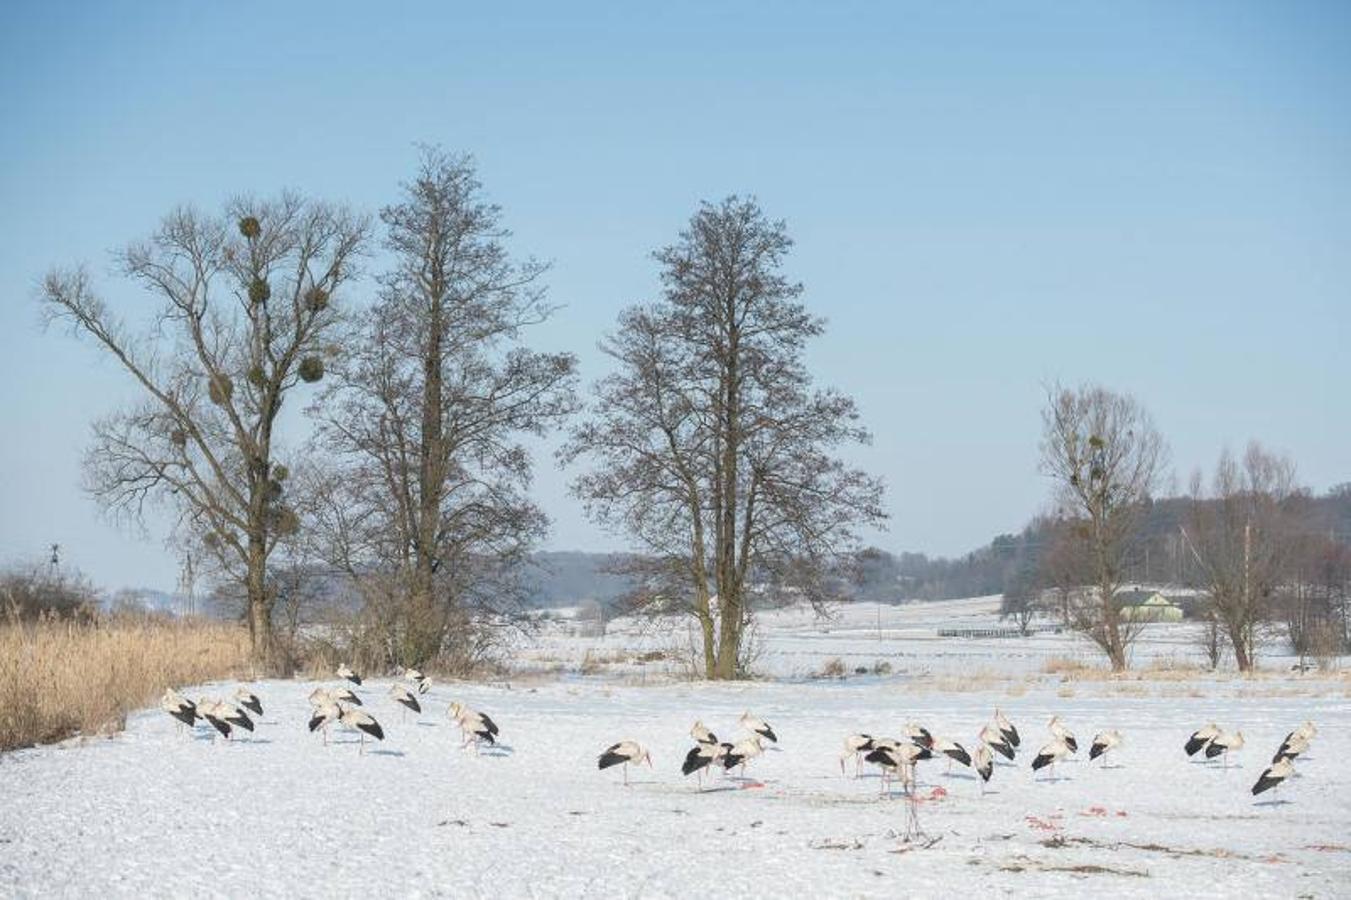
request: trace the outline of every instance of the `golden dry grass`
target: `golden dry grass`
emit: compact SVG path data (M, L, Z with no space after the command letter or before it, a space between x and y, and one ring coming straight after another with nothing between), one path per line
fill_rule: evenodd
M0 751L59 740L77 733L88 735L120 730L128 712L152 704L166 688L223 678L246 671L250 662L248 633L236 624L150 620L100 622L91 624L47 620L38 622L0 624Z

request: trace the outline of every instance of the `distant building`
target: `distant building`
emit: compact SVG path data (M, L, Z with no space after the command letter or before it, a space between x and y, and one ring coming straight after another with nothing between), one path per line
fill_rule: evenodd
M1122 603L1121 614L1122 618L1135 621L1158 622L1179 622L1183 620L1183 608L1157 591L1134 590L1121 592L1117 595Z

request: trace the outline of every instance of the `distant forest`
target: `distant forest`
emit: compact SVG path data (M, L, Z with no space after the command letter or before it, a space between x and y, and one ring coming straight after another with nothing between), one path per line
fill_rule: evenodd
M862 551L852 593L855 600L890 603L999 594L1019 573L1037 570L1055 524L1050 519L1037 518L1019 533L998 535L991 542L959 557L949 558L910 552L895 554L875 547ZM580 552L533 553L527 578L529 605L539 608L572 605L591 600L610 607L630 588L627 578L605 571L616 558L612 555ZM1147 583L1189 584L1197 575L1196 566L1180 532L1191 498L1173 497L1154 501L1132 556L1131 580ZM1342 484L1319 496L1309 496L1306 520L1312 532L1351 539L1351 484Z

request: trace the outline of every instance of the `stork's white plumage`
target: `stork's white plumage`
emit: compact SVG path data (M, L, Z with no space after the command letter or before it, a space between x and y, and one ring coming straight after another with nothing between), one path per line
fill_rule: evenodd
M933 758L932 751L912 740L901 742L883 738L874 740L874 749L865 756L865 760L879 765L882 769L881 794L886 792L888 779L900 778L904 790L909 794L915 783L915 764L920 761Z
M338 720L342 724L358 731L360 738L360 744L359 755L364 755L364 739L367 734L382 742L384 738L383 730L376 719L367 712L358 708L339 705L340 714Z
M310 697L313 706L312 715L308 722L308 728L311 733L317 730L321 730L324 745L328 743L328 732L331 725L339 721L342 711L341 707L335 700L320 689L312 693Z
M344 663L339 666L336 670L336 676L350 682L355 685L360 686L362 683L362 677Z
M985 791L985 786L992 777L994 762L990 746L982 741L976 748L973 754L973 766L981 779L982 795Z
M192 727L200 716L197 709L196 704L179 694L173 688L167 688L161 699L160 707L177 721L176 729L180 731L184 725Z
M1015 752L1013 746L1008 742L1006 734L994 725L985 725L979 735L980 742L1011 761L1015 759Z
M968 751L959 743L940 736L932 737L929 749L934 753L940 754L948 758L949 762L948 767L949 773L951 770L951 763L956 762L964 766L970 767L972 759Z
M874 749L874 740L870 735L859 733L848 735L844 741L844 749L839 757L840 773L844 774L846 760L853 758L856 768L856 778L861 774L861 767L864 754Z
M250 732L254 730L253 722L243 710L232 704L224 702L217 698L200 698L196 704L197 712L222 735L228 740L231 736L233 728L238 727Z
M1285 780L1293 776L1295 772L1292 759L1287 758L1281 758L1265 769L1253 786L1251 791L1254 796L1258 795L1270 789L1276 788Z
M701 720L697 720L690 730L690 734L699 744L718 744L717 736L703 724Z
M652 769L652 762L649 752L635 741L625 740L612 745L601 754L598 760L598 768L602 770L617 765L623 765L624 779L624 785L628 785L627 771L629 764L637 764L645 761Z
M933 737L928 729L914 722L907 722L903 727L904 732L908 740L922 747L931 748L933 741Z
M1011 747L1015 749L1020 745L1020 737L1016 728L1000 709L996 708L994 713L995 725L1002 734L1007 744Z
M1103 765L1106 766L1106 756L1108 752L1119 746L1122 742L1122 736L1119 730L1111 729L1099 733L1094 737L1089 756L1090 760L1103 756Z
M1073 752L1063 738L1055 737L1052 741L1043 746L1038 752L1032 763L1032 768L1034 772L1049 766L1051 771L1051 777L1054 778L1054 767L1056 763L1068 756Z
M1050 720L1048 727L1053 736L1063 742L1068 749L1069 753L1077 753L1077 741L1071 730L1055 715Z
M1218 756L1222 756L1222 765L1227 768L1227 763L1230 752L1241 750L1245 743L1244 737L1241 731L1232 732L1222 731L1206 745L1205 752L1206 759L1212 759Z
M725 755L733 746L729 743L709 743L699 742L687 754L682 764L681 771L684 776L694 773L698 773L699 783L702 788L703 771L711 767L716 763L720 764Z
M259 716L263 715L263 708L259 697L251 691L243 687L239 687L233 696L236 702L247 710Z
M1204 749L1213 739L1221 733L1220 728L1213 722L1205 725L1193 732L1184 746L1184 750L1189 757Z
M472 741L477 751L482 743L495 744L499 730L497 725L487 714L470 708L455 700L448 708L448 715L460 728L464 741L461 747L467 747Z
M735 767L739 767L742 775L744 776L747 763L752 759L761 755L764 749L763 739L758 733L733 744L720 759L725 770L730 770Z
M768 723L747 711L743 713L739 721L742 726L752 733L763 737L772 742L777 743L777 737L775 733Z
M404 707L406 716L406 710L410 710L416 714L421 713L421 706L416 696L408 686L397 682L391 684L390 696L394 701Z
M1292 760L1306 752L1310 744L1309 739L1299 734L1292 732L1282 743L1271 760L1273 764L1283 759L1288 759Z

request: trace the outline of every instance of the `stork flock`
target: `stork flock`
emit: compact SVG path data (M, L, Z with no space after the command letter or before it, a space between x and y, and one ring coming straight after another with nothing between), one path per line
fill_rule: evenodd
M992 719L979 730L971 749L914 721L904 724L901 739L854 732L846 736L837 761L842 775L851 761L856 779L868 763L880 767L882 796L897 782L905 796L914 797L917 764L942 757L950 773L954 764L972 769L980 779L982 796L994 773L996 755L1014 763L1022 741L1017 727L996 707ZM696 775L702 791L706 772L745 775L747 767L780 739L770 724L746 710L736 723L741 730L733 740L722 740L699 719L688 731L695 743L684 755L680 772L685 776ZM384 730L353 688L363 685L363 677L344 663L334 673L347 685L317 687L309 696L312 712L307 728L321 733L326 746L331 726L338 725L357 732L362 755L367 737L384 741ZM161 708L177 721L178 731L202 722L228 741L237 728L251 733L264 708L259 697L246 687L239 687L228 701L204 696L193 702L169 687L161 699ZM1276 788L1295 775L1294 761L1308 750L1318 729L1308 720L1287 735L1250 791L1254 796ZM1241 751L1246 743L1242 731L1228 731L1211 722L1194 731L1182 747L1186 755L1229 768L1229 754ZM1054 780L1056 765L1079 752L1079 742L1071 729L1056 715L1047 722L1048 738L1030 762L1033 773L1043 770ZM485 713L454 700L447 708L447 717L460 729L462 748L496 745L500 733L497 724ZM406 713L420 714L432 680L416 669L408 668L401 682L393 683L387 696ZM652 764L651 753L637 741L625 739L608 746L597 758L600 771L621 765L626 786L629 765ZM1089 749L1089 761L1100 759L1105 768L1109 754L1124 743L1122 733L1115 728L1096 732Z

